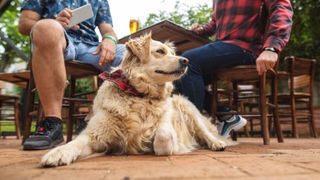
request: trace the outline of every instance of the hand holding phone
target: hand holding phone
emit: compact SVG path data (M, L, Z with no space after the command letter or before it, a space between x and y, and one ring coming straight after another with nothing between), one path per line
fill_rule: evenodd
M69 21L68 27L71 27L80 23L92 17L93 17L93 13L92 8L90 4L86 4L86 5L80 7L76 9L72 10L72 17L70 19L70 23Z
M60 22L65 29L70 29L70 28L74 29L78 29L80 27L76 24L78 24L92 17L93 15L92 9L90 4L88 4L73 10L66 8L59 13L56 18L56 20Z

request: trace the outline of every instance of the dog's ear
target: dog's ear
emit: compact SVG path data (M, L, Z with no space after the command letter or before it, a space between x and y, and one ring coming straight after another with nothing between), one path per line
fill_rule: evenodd
M175 55L176 53L176 47L175 47L173 42L169 41L166 41L164 44L168 46L170 49L171 53Z
M146 62L149 58L150 54L150 44L152 39L151 38L151 34L152 33L148 34L139 38L132 39L127 42L126 45L127 50L133 54L134 55L138 57L142 62Z

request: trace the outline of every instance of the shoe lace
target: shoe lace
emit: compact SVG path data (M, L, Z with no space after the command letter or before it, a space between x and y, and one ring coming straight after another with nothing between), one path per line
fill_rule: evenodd
M49 131L53 129L53 124L47 121L41 121L37 123L35 135L46 135L48 132Z

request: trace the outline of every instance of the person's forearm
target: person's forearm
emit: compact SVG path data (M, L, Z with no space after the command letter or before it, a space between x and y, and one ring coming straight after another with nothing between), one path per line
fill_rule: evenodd
M203 27L203 31L200 34L200 35L205 36L210 36L215 34L216 28L216 20L214 15L212 15L212 17L209 23L202 26Z
M102 23L104 24L99 25L99 29L102 37L106 36L104 35L109 35L113 36L116 40L118 39L111 25L106 23Z
M38 20L29 19L31 18L21 17L19 21L19 32L24 35L29 36L32 28L34 24L35 25L37 21Z
M102 37L106 35L111 35L112 36L117 40L118 39L115 33L113 32L115 31L108 31L104 32L102 31L101 33Z

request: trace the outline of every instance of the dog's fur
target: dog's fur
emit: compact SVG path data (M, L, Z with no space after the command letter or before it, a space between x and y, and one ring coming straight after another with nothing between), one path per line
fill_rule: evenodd
M94 101L93 109L94 114L87 127L76 139L67 144L56 148L48 152L41 160L41 166L51 166L68 165L80 157L84 157L97 152L105 152L105 151L123 154L131 154L154 153L157 155L167 155L187 153L202 146L206 146L212 150L222 150L228 145L232 143L218 135L216 127L196 109L196 107L184 97L177 95L170 96L173 89L172 81L178 79L185 73L187 68L186 64L187 60L179 56L176 56L173 49L168 43L162 43L151 39L151 34L139 38L133 39L126 43L127 52L120 67L131 85L135 87L137 91L144 94L144 97L135 97L120 91L112 82L105 81L100 88Z

